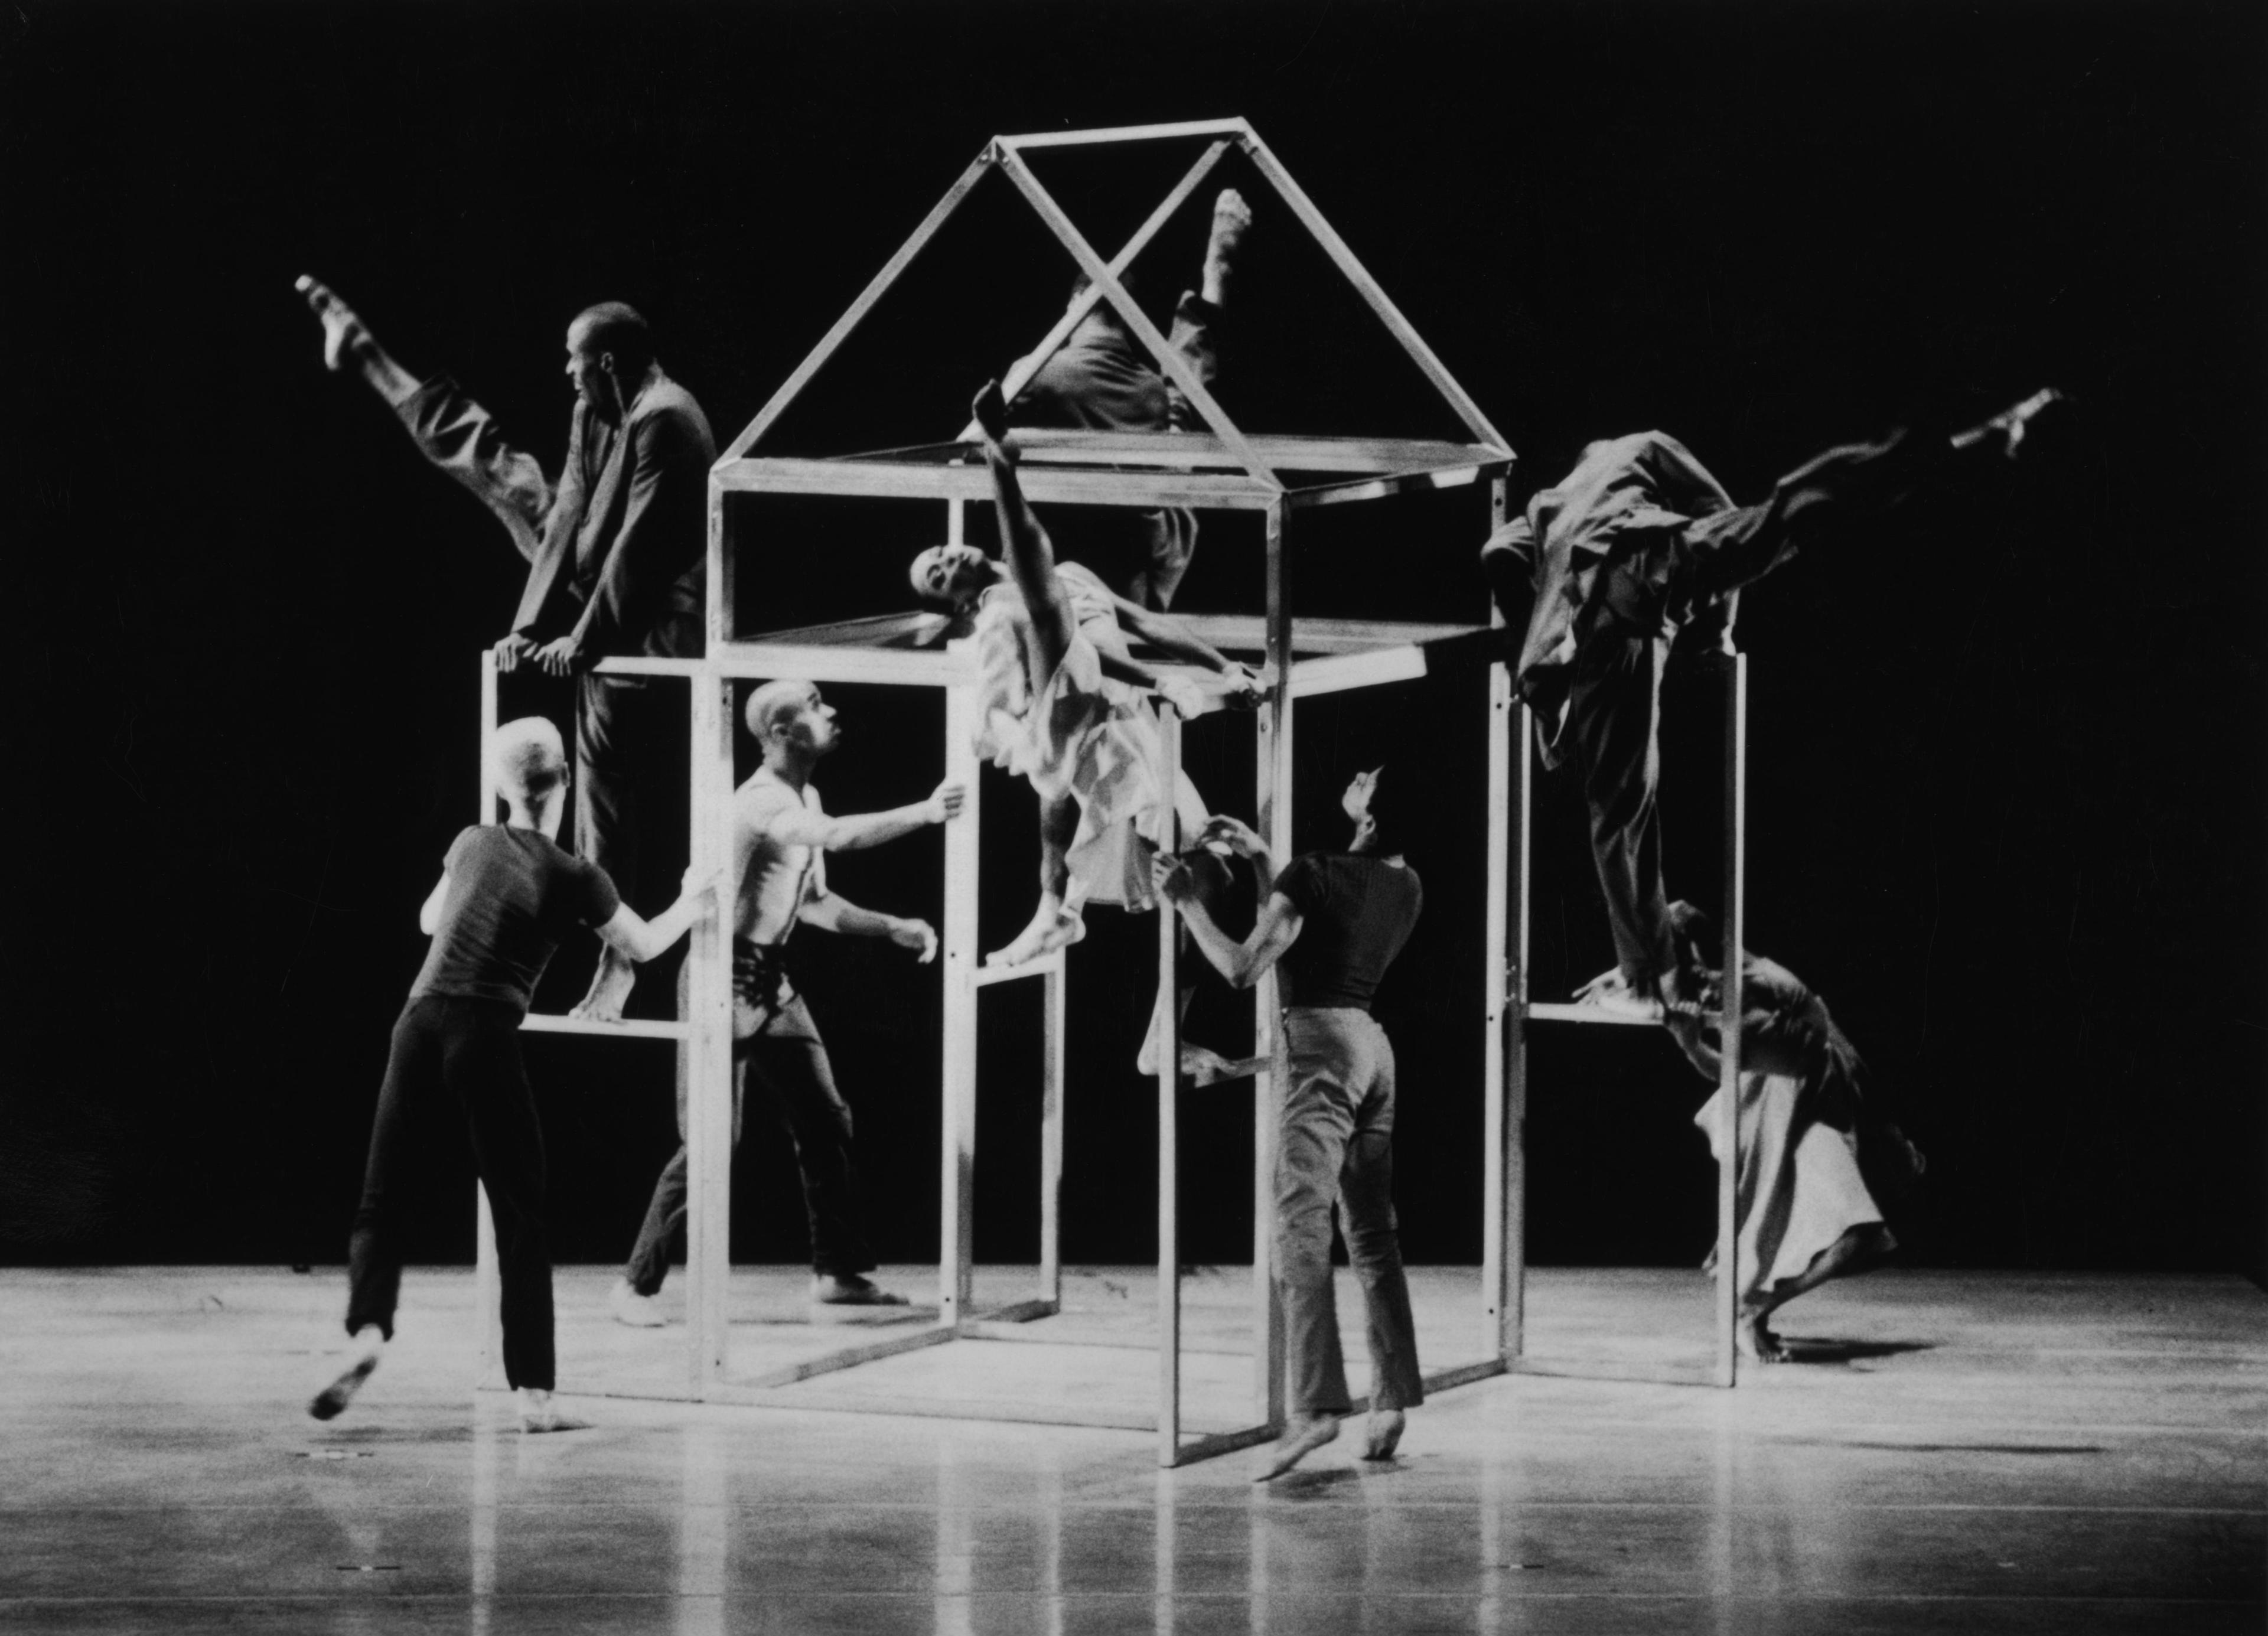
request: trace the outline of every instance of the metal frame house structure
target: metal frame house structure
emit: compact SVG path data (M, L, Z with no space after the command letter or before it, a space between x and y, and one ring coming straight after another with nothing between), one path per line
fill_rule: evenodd
M688 1013L681 1023L595 1024L530 1015L528 1029L681 1039L688 1055L688 1372L680 1398L871 1410L875 1401L799 1382L919 1347L1020 1336L1037 1338L1061 1301L1057 1202L1063 1170L1065 950L1013 969L978 962L979 769L973 749L976 667L968 643L933 643L937 615L904 612L797 629L745 634L735 626L736 497L777 495L939 501L957 541L965 504L990 500L990 476L961 442L815 459L764 453L767 432L988 173L1005 175L1092 282L1030 357L1048 357L1096 302L1106 302L1203 418L1205 432L1020 431L1022 487L1034 503L1257 512L1265 524L1266 607L1259 615L1184 616L1215 646L1263 656L1267 698L1256 715L1257 827L1278 857L1290 856L1295 706L1300 699L1414 678L1448 664L1485 665L1489 691L1487 917L1485 940L1484 1259L1477 1356L1426 1377L1438 1389L1517 1367L1524 1265L1520 1201L1525 1026L1525 952L1527 755L1513 755L1515 706L1498 637L1486 625L1294 617L1292 603L1298 519L1308 510L1487 482L1495 520L1504 520L1513 452L1245 120L1231 120L994 137L716 463L709 489L707 650L702 660L608 659L603 672L683 676L690 682L693 866L707 870L728 856L734 682L781 676L943 689L945 768L970 792L961 818L946 829L940 1258L937 1316L754 1379L731 1376L726 1308L731 1133L729 949L713 920L690 934ZM1233 150L1264 178L1462 424L1470 441L1248 434L1237 426L1128 293L1119 276ZM1288 1066L1272 973L1255 998L1256 1049L1268 1062L1256 1086L1251 1424L1199 1434L1182 1428L1180 1250L1175 1198L1177 1031L1169 1026L1159 1053L1158 1328L1154 1415L1018 1406L1012 1418L1154 1430L1160 1464L1171 1467L1267 1440L1284 1421L1282 1333L1269 1274L1274 1107ZM979 1000L987 987L1029 979L1043 984L1040 1263L1031 1298L987 1313L970 1309ZM1204 151L1132 237L1106 261L1035 177L1027 156L1036 149L1199 140ZM892 1411L983 1417L1007 1412L976 1403L892 1401ZM1174 917L1158 917L1160 991L1175 984ZM1168 758L1179 768L1180 725L1164 711ZM481 1241L484 1279L494 1276L485 1201ZM483 673L485 722L497 719L493 669ZM1029 377L1029 363L1002 382L1011 402Z

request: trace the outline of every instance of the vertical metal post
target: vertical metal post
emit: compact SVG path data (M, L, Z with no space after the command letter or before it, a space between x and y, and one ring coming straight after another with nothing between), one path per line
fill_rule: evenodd
M725 491L713 472L710 477L706 551L707 592L704 612L705 652L711 658L720 657L720 645L732 641L736 634L734 555L728 534Z
M1512 1136L1507 1118L1506 1087L1513 984L1507 914L1511 899L1510 821L1512 692L1506 667L1496 662L1488 667L1487 792L1484 969L1484 1179L1483 1298L1486 1352L1508 1359L1517 1350L1510 1255L1509 1183Z
M724 1379L729 1360L730 1193L733 1151L733 1101L728 911L721 903L718 912L696 922L688 935L683 1060L687 1078L688 1233L687 1289L688 1384L697 1396ZM704 874L725 866L732 856L730 822L733 767L733 683L713 674L689 677L688 852L693 870ZM732 888L728 884L721 896L728 905Z
M1501 1309L1501 1347L1508 1361L1524 1353L1527 1198L1526 1133L1529 1082L1528 1042L1531 903L1533 717L1525 703L1512 704L1508 726L1508 813L1510 838L1506 915L1511 940L1507 959L1505 1121L1506 1295Z
M484 1185L475 1182L476 1227L475 1305L479 1337L478 1383L483 1389L500 1389L506 1384L503 1374L500 1265L492 1212ZM488 751L499 722L498 681L494 652L483 648L480 658L479 824L497 823L500 790L496 770Z
M972 748L976 723L974 682L964 679L946 688L944 759L948 777L963 784L968 794L960 817L946 827L941 1152L939 1218L939 1323L950 1325L962 1322L970 1298L973 1264L973 1180L977 1043L977 924L981 814L979 768Z
M1178 1151L1177 1094L1180 1053L1177 986L1178 917L1170 905L1161 901L1157 907L1158 986L1156 990L1158 1127L1158 1461L1168 1469L1179 1463L1181 1418L1181 1299L1178 1217ZM1159 707L1166 809L1164 844L1170 851L1179 849L1178 822L1172 804L1181 770L1181 721L1171 707Z
M1745 895L1746 655L1734 654L1726 667L1725 723L1722 998L1719 1024L1721 1062L1719 1087L1719 1175L1716 1313L1718 1384L1731 1388L1737 1379L1736 1329L1740 1278L1737 1224L1737 1197L1741 1160L1739 1128Z
M1278 976L1271 968L1255 987L1255 1051L1269 1063L1255 1082L1254 1287L1252 1295L1256 1411L1259 1420L1275 1426L1285 1419L1284 1331L1273 1276L1274 1180L1279 1110L1288 1087L1288 1047L1281 1024ZM1292 838L1293 758L1292 675L1294 657L1286 534L1289 508L1279 501L1267 514L1266 661L1271 689L1258 714L1256 759L1256 828L1278 869L1291 859Z
M1065 974L1060 964L1042 976L1042 1071L1040 1151L1040 1246L1039 1298L1059 1305L1061 1300L1060 1207L1064 1157L1064 1102L1066 1007Z

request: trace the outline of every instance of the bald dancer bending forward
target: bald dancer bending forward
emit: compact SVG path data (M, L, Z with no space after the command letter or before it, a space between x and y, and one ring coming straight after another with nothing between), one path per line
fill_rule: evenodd
M1186 677L1160 672L1130 657L1128 635L1219 676L1232 704L1256 703L1256 679L1175 620L1116 594L1082 564L1057 562L1049 538L1020 492L998 382L988 383L973 407L994 483L1005 562L967 544L933 547L914 559L909 578L925 601L973 615L980 663L977 753L1028 778L1042 802L1041 901L1028 925L987 963L1018 965L1080 940L1086 902L1116 903L1134 911L1152 907L1150 858L1168 844L1175 810L1192 830L1205 815L1186 778L1168 790L1158 724L1140 689L1154 692L1188 718L1204 709L1204 694Z

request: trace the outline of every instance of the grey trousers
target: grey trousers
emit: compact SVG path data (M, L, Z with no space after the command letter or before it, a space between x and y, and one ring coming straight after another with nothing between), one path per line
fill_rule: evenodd
M1424 1392L1391 1195L1395 1065L1391 1044L1377 1021L1361 1009L1291 1007L1283 1014L1290 1057L1290 1081L1281 1105L1275 1177L1274 1277L1285 1323L1289 1407L1294 1414L1344 1413L1351 1408L1336 1314L1331 1255L1333 1203L1366 1308L1373 1408L1405 1408L1423 1403Z

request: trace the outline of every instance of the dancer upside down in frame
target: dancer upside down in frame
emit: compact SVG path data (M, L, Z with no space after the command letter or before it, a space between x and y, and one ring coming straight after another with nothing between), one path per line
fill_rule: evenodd
M663 952L714 904L714 881L697 882L688 871L682 895L650 925L622 903L604 869L556 845L567 792L567 763L559 732L546 719L529 717L498 727L488 751L511 811L508 823L469 826L450 845L440 880L421 910L418 923L432 941L396 1026L373 1122L364 1189L350 1241L347 1330L355 1346L349 1367L310 1404L316 1419L337 1417L375 1369L393 1331L401 1270L402 1185L416 1130L445 1117L462 1122L494 1216L501 1283L504 1369L526 1431L550 1432L582 1426L556 1408L551 1265L548 1245L545 1160L541 1130L517 1037L535 987L558 944L578 925L593 926L608 947L640 963Z
M1687 979L1678 972L1663 879L1657 806L1660 678L1675 641L1730 652L1739 590L1860 518L1889 509L1917 485L1945 474L1963 451L2014 455L2032 419L2062 395L2048 388L1972 429L1948 437L1895 431L1881 440L1833 448L1781 479L1764 503L1739 507L1680 441L1657 431L1592 443L1573 471L1491 535L1481 554L1493 597L1509 628L1525 632L1515 673L1521 695L1534 710L1545 765L1572 758L1589 810L1593 852L1615 942L1620 984L1592 989L1599 999L1661 1016L1676 1030L1696 1026Z
M1248 988L1273 966L1281 970L1289 1080L1278 1105L1271 1258L1275 1288L1284 1313L1289 1420L1261 1481L1285 1473L1307 1453L1334 1440L1351 1404L1336 1313L1331 1252L1333 1205L1366 1307L1373 1383L1366 1458L1389 1459L1403 1430L1405 1411L1424 1403L1424 1386L1392 1199L1392 1136L1396 1102L1393 1045L1370 1010L1378 985L1412 932L1423 908L1423 885L1403 855L1406 817L1417 799L1410 785L1380 769L1358 774L1343 794L1342 808L1355 827L1345 851L1303 853L1278 873L1261 837L1234 818L1212 818L1203 837L1250 860L1263 902L1253 931L1241 944L1211 920L1182 859L1160 857L1153 865L1157 890L1174 904L1207 961L1236 988Z
M1737 1342L1744 1355L1769 1364L1795 1355L1766 1323L1773 1311L1829 1279L1869 1270L1897 1247L1881 1205L1898 1202L1924 1172L1926 1161L1874 1097L1862 1094L1863 1065L1822 999L1784 966L1745 950L1742 954L1741 1068L1737 1105L1740 1161L1735 1198ZM1717 1090L1694 1116L1719 1158L1721 1066L1713 1020L1722 1002L1717 927L1705 913L1680 900L1667 906L1683 969L1697 977L1697 999L1711 1021L1678 1040L1695 1067ZM1610 971L1595 981L1613 986L1620 975ZM1706 1265L1725 1251L1719 1243Z
M969 544L931 547L912 562L909 578L925 601L973 615L980 671L976 753L1027 778L1041 800L1041 898L1032 920L1011 943L986 957L991 965L1020 965L1080 940L1086 902L1116 903L1135 911L1153 906L1150 859L1172 844L1176 811L1193 834L1206 814L1186 779L1167 789L1159 726L1141 690L1154 692L1187 719L1205 708L1205 693L1184 675L1160 671L1130 657L1128 635L1216 674L1231 703L1250 707L1261 693L1256 677L1175 621L1116 593L1080 564L1057 561L1049 535L1022 496L998 381L986 383L973 407L993 482L1005 557L998 561Z

